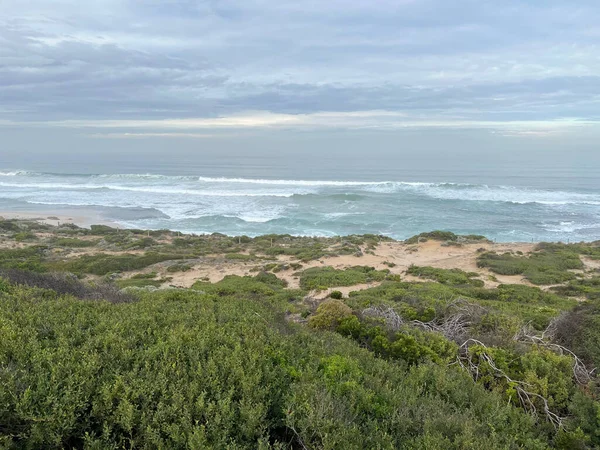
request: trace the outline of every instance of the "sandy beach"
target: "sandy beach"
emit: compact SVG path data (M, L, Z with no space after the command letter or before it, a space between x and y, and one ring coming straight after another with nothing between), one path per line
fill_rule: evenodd
M120 226L114 222L101 217L96 211L90 210L74 210L72 211L63 211L59 214L55 214L41 211L26 211L22 212L8 211L0 211L0 219L13 220L33 220L42 223L55 226L59 226L67 223L76 225L84 228L88 228L92 225L106 225L118 228Z

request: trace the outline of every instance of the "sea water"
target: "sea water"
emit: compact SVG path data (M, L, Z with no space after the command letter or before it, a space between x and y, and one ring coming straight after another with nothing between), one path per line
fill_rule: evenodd
M575 168L549 164L532 167L482 164L478 167L467 169L460 166L408 165L351 161L343 164L332 161L314 164L309 159L301 163L249 155L235 159L219 157L167 160L160 158L86 164L76 160L26 167L0 167L0 211L40 211L57 214L64 210L92 210L124 227L151 229L170 229L190 233L220 233L252 236L270 233L323 236L374 233L401 239L426 231L441 229L463 234L482 234L498 241L591 241L600 239L600 187L597 170L584 164Z

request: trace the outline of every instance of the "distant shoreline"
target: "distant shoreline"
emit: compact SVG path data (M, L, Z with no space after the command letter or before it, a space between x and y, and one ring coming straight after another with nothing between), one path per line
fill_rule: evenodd
M84 228L90 228L91 225L105 225L117 228L124 228L117 223L103 218L96 212L92 210L75 210L71 211L62 211L58 214L54 214L47 211L32 212L28 211L21 212L11 211L0 211L0 219L11 220L18 220L35 221L54 226L59 226L62 224L72 224Z
M63 224L72 224L82 228L89 228L93 225L103 225L125 230L136 228L124 226L115 221L104 218L98 211L91 209L81 209L65 210L61 209L60 213L55 214L50 211L0 211L0 220L11 220L34 221L53 226L59 226ZM540 240L528 241L497 241L490 239L491 242L508 245L513 244L537 244L541 242L562 242L560 241L544 241ZM216 231L205 233L199 232L195 233L191 232L185 232L169 229L168 231L180 233L184 235L209 235L215 233L231 236L229 234ZM324 236L300 235L292 235L296 236L320 238L343 237L348 235ZM398 242L403 242L403 239L389 238ZM372 233L354 233L357 234L374 234ZM424 233L432 230L423 230ZM269 232L262 235L270 234Z

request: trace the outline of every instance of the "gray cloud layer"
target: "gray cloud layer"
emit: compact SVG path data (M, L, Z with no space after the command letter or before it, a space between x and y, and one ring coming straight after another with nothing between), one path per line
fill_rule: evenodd
M5 0L0 3L0 122L41 122L88 120L91 125L101 120L164 120L239 116L248 111L311 115L328 112L346 113L360 111L390 111L414 121L426 120L463 124L473 121L509 122L552 121L577 118L583 121L600 121L600 6L596 0L561 1L555 0L462 0L451 2L444 0L276 0L90 0L83 2L72 0Z

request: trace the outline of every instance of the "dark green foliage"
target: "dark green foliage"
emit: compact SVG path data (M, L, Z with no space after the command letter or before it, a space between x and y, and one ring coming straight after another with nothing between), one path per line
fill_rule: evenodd
M483 287L485 283L481 280L473 278L480 276L478 273L470 272L466 272L460 269L440 269L427 266L425 267L412 265L408 268L407 273L413 275L437 281L443 284L458 286L468 286Z
M33 241L37 240L37 236L36 234L29 231L22 231L16 234L12 237L18 242Z
M339 300L332 299L325 301L319 305L315 313L309 317L309 321L308 322L311 327L324 330L335 330L340 324L344 320L352 315L352 309Z
M542 396L547 400L549 409L563 416L569 415L568 407L578 388L573 378L573 362L570 356L561 355L546 349L534 348L526 352L519 352L505 348L483 347L479 345L471 345L468 351L473 363L478 365L477 382L505 396L509 402L519 405L521 401L513 383L506 378L498 375L498 369L513 380L519 380L525 383L527 391ZM544 404L540 398L532 395L532 400L537 408L543 410ZM483 357L484 353L493 359L495 367L491 367Z
M600 259L600 241L596 241L589 243L576 243L570 244L541 242L536 245L536 251L542 251L554 253L567 252L588 256L592 259Z
M436 231L422 233L405 240L405 243L410 244L415 244L419 242L424 242L430 239L434 240L443 241L456 241L458 238L458 236L452 232L436 230Z
M225 276L222 280L217 283L213 283L199 281L194 284L192 288L208 293L215 294L221 296L230 296L237 295L241 297L248 295L254 297L261 295L268 297L273 296L287 286L286 282L278 278L273 274L263 272L254 277L248 276L242 277L235 275L231 275Z
M46 267L42 264L44 255L47 249L47 246L31 246L17 249L0 249L0 268L10 268L26 270L31 270L41 272L45 271Z
M166 270L169 272L184 272L188 271L192 269L192 265L188 264L180 263L182 264L174 264L169 266Z
M480 305L486 310L493 311L492 316L487 316L490 321L481 330L487 334L491 331L497 333L504 329L507 338L511 338L520 323L531 323L537 330L542 330L563 311L573 308L578 302L550 293L546 293L535 287L516 285L501 285L495 289L453 286L436 283L385 282L381 285L370 289L352 292L347 302L354 310L379 305L391 306L406 320L430 320L432 314L437 317L443 317L448 304L457 299ZM480 334L473 332L481 339Z
M488 241L485 236L477 235L457 235L454 233L447 231L436 230L429 232L425 232L407 239L404 242L408 244L415 244L419 242L425 242L430 239L438 241L455 242L462 240L467 241Z
M538 335L559 315L546 337L574 350L590 368L600 365L600 309L596 298L598 278L583 274L550 293L531 286L505 285L486 290L473 273L414 266L408 272L437 282L409 283L390 273L359 265L342 271L323 266L302 272L302 290L291 290L273 272L299 269L299 263L269 261L265 255L284 254L301 259L372 251L385 237L368 235L317 239L284 235L234 238L219 234L196 236L163 231L123 230L101 227L89 230L66 226L54 230L54 236L38 235L41 246L0 250L0 393L0 448L314 448L485 449L600 448L600 393L596 379L582 387L574 382L571 356L514 340L517 332L526 324ZM154 289L171 281L157 274L188 269L189 263L215 257L256 258L256 270L269 270L250 277L228 276L218 283L197 282L192 289ZM598 258L599 244L540 244L532 256L513 254L509 263L526 263L522 273L536 277L572 274L559 259L573 266L581 256ZM564 427L557 432L544 420L542 399L534 397L537 413L525 414L513 384L486 363L484 353L493 358L498 369L547 399L550 409L564 417ZM146 254L65 256L64 248L83 247L84 238L106 249L146 248ZM378 287L351 293L348 299L335 290L323 302L308 294L307 289L365 283L380 280ZM106 274L115 284L88 284L72 275L1 269L1 266L72 271L77 274ZM430 332L458 314L465 320L459 334ZM19 221L3 237L38 231L37 225ZM479 239L434 232L427 237L457 243ZM476 375L470 376L456 363L459 356L479 365ZM120 277L115 272L141 269L165 260L155 271ZM468 337L484 343L457 350ZM116 287L139 287L126 295ZM590 298L581 304L565 295Z
M600 367L600 300L588 301L590 302L581 303L571 311L564 313L557 321L555 325L556 331L556 339L562 344L571 349L593 367Z
M485 267L496 273L504 275L522 275L532 283L540 285L557 284L572 280L576 278L575 274L568 271L575 269L583 269L583 265L577 253L561 248L553 248L543 248L539 251L526 256L514 255L510 253L499 254L492 252L487 252L480 255L477 260L478 267Z
M536 287L523 285L509 284L502 284L494 289L482 289L466 288L460 289L461 293L467 296L483 300L492 300L504 302L527 304L535 304L552 306L556 306L562 309L570 309L576 304L573 301L549 292L546 292Z
M250 261L256 259L256 255L250 255L238 253L227 253L225 256L226 259L244 261Z
M31 291L18 290L11 294L1 294L0 309L0 437L5 446L32 448L269 448L362 448L545 448L545 438L534 425L531 418L476 385L464 374L444 366L421 364L407 370L404 365L382 361L341 336L324 335L282 322L279 303L265 303L179 291L146 294L140 302L114 305L102 302L83 302L67 298L44 300Z
M149 237L145 237L145 238L134 240L131 242L124 245L123 244L123 249L127 250L146 249L152 247L156 245L156 241L153 239Z
M68 271L79 274L87 274L104 275L117 272L122 272L141 269L154 264L165 261L181 259L185 259L185 255L164 254L148 252L143 255L127 254L113 255L107 254L85 255L60 262L54 263L57 269Z
M137 288L142 288L148 286L159 287L165 283L171 280L170 278L162 279L156 279L140 278L130 278L118 280L114 283L121 289L132 287Z
M6 233L7 232L14 232L16 233L22 230L20 229L19 224L16 220L0 220L0 232Z
M388 359L401 360L410 365L431 361L438 363L447 363L455 359L457 352L458 346L437 333L421 331L415 328L405 327L399 331L389 331L376 320L365 319L361 321L355 316L348 313L335 322L335 328L338 333L352 338L382 357Z
M342 292L336 290L331 292L330 292L329 296L330 298L339 300L343 298L343 296Z
M590 300L600 300L600 276L594 276L588 279L579 279L571 281L566 285L553 287L552 290L558 294L571 297L585 297Z
M70 248L81 248L92 247L97 245L98 241L85 240L74 238L57 238L53 243L58 246Z
M308 269L302 272L300 278L300 286L304 289L321 289L330 287L349 286L376 281L383 281L389 273L388 269L381 271L376 271L373 267L363 266L356 266L343 270L333 268L329 266L317 267Z
M110 234L117 233L120 231L116 228L110 227L111 226L101 225L91 225L90 230L91 228L91 234L96 235L105 235Z
M75 277L71 275L62 273L40 273L23 270L13 269L0 269L0 277L10 282L11 284L39 288L51 291L59 295L70 295L81 299L92 300L104 300L114 302L126 302L133 301L134 298L119 291L115 286L103 283L97 284L91 284L80 281Z

